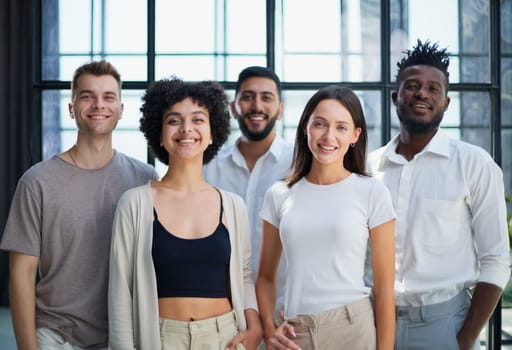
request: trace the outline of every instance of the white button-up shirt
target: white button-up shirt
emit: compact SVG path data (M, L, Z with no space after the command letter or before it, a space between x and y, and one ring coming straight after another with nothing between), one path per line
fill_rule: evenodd
M219 152L217 156L204 167L204 175L207 182L222 189L236 193L244 199L247 206L251 231L251 243L252 247L251 264L254 279L258 268L262 235L262 220L259 215L261 210L265 193L272 184L288 176L293 157L293 145L285 141L276 134L269 150L256 161L251 173L247 167L246 162L238 147L239 140L233 145L225 145ZM276 308L278 311L283 304L285 274L283 261L279 268L277 278L277 297Z
M504 288L510 278L508 228L507 230L505 196L502 171L484 149L450 138L440 129L427 146L410 161L395 152L399 136L383 147L371 153L369 157L369 171L384 182L390 190L396 214L396 278L395 282L396 304L404 306L428 305L448 300L465 288L474 286L478 282L486 282Z

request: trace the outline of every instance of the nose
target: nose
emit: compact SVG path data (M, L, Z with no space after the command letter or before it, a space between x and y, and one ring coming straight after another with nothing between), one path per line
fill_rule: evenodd
M102 97L99 97L94 99L94 105L93 107L97 109L101 109L104 108L105 102Z
M253 102L252 105L254 111L258 111L258 112L262 110L261 108L262 104L262 102L260 97L256 97L251 101Z
M426 94L426 88L425 86L421 86L416 90L415 95L415 96L419 98L423 98Z
M189 123L186 121L184 121L181 125L179 131L180 133L184 133L192 131L191 130L190 123Z

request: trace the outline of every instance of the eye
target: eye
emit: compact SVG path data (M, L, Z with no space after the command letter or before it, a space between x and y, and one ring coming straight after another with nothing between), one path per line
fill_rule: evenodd
M348 129L348 127L343 125L340 125L336 128L339 130L343 131L347 131Z
M315 121L311 124L315 127L316 127L320 128L325 126L325 123L321 121Z
M87 100L92 98L93 97L89 94L82 94L81 96L80 94L80 99L83 100Z
M242 94L241 96L241 100L246 101L251 101L253 98L254 97L250 94Z
M203 117L197 117L193 119L193 122L196 124L200 124L206 121L205 120Z
M170 125L179 125L181 122L181 120L175 118L172 118L168 119L167 123Z
M105 100L110 101L114 101L116 100L116 96L112 95L107 95L105 98Z

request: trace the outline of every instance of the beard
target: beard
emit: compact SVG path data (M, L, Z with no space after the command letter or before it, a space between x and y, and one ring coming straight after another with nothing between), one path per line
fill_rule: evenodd
M268 123L263 130L255 132L248 129L247 125L244 122L244 117L240 115L237 116L237 120L239 125L239 127L242 133L248 140L253 141L260 141L267 137L270 134L274 127L278 118L277 113L274 117L270 118ZM268 117L267 115L264 116Z
M431 121L419 120L412 118L407 118L407 112L404 111L404 108L398 108L397 113L398 117L401 124L410 134L425 134L437 129L439 126L443 118L444 112L435 113Z

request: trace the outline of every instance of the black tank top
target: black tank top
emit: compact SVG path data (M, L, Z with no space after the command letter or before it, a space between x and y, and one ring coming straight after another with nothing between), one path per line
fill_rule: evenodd
M213 233L205 237L197 239L186 239L178 237L167 231L160 223L155 208L154 212L152 254L156 277L158 298L171 297L195 297L218 298L228 297L228 273L231 250L228 230L222 222L223 206L221 196L221 207L218 225Z

